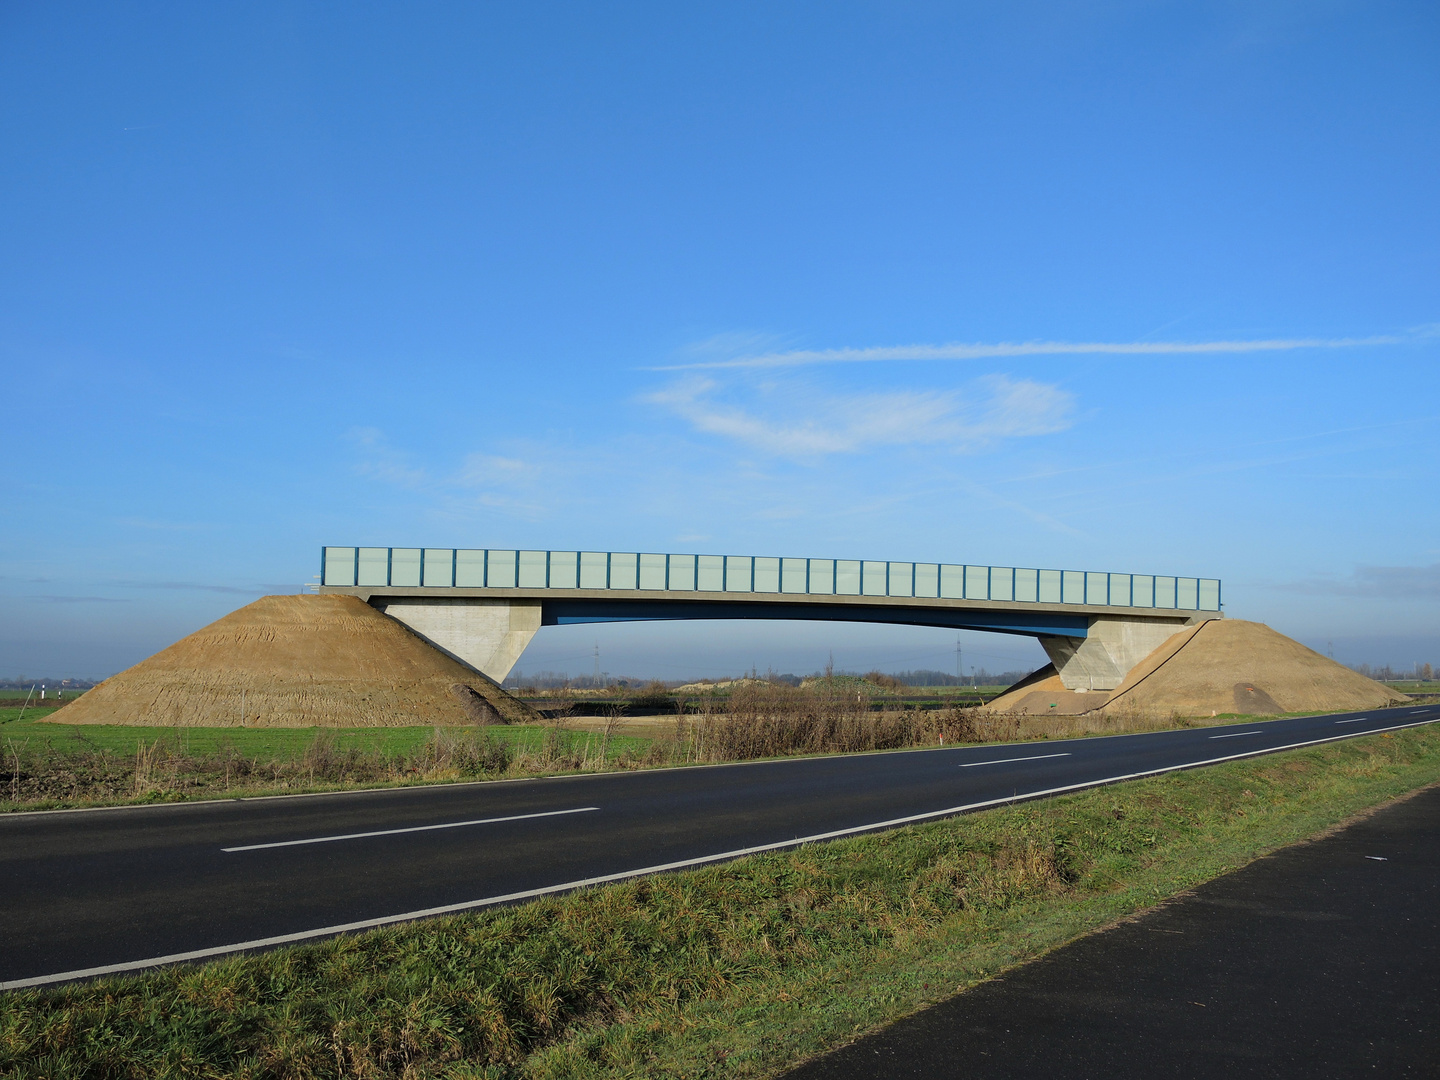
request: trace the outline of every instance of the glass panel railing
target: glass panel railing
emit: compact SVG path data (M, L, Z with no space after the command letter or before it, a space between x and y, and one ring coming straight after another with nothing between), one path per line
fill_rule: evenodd
M639 588L643 590L664 590L667 586L667 557L662 554L647 554L642 553L639 557Z
M577 588L579 580L578 571L578 552L549 552L549 588Z
M817 595L832 595L836 592L835 569L835 560L825 559L809 559L808 563L809 593Z
M623 589L632 590L636 588L638 583L638 555L634 553L610 553L609 588L614 589Z
M546 588L548 583L548 551L522 550L518 552L517 585L524 588Z
M358 551L356 566L356 586L384 586L389 584L389 548L361 547Z
M421 583L421 549L390 548L391 562L390 587L419 587Z
M333 588L495 588L675 591L866 596L1215 611L1221 611L1221 581L1214 579L969 565L752 556L712 556L530 550L351 547L322 548L322 586Z
M322 585L332 587L351 587L355 585L355 569L356 549L352 547L324 547L322 551Z
M753 589L757 592L775 593L780 591L780 559L773 557L758 557L754 557L753 575Z
M606 589L608 585L609 553L591 552L581 552L579 575L581 589Z
M724 592L750 592L753 588L753 557L727 556L724 559Z
M1213 579L1199 579L1199 609L1207 611L1219 611L1221 607L1221 584L1219 580Z
M668 560L668 587L672 590L692 591L696 589L696 556L690 555L669 555Z
M800 558L782 558L780 572L780 591L787 593L798 593L802 594L808 591L807 578L807 564L808 560Z
M715 592L724 592L724 556L697 556L697 587L698 591Z

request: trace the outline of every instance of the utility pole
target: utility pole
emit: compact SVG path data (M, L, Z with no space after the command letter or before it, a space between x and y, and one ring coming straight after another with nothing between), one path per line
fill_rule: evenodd
M957 634L956 649L956 667L957 685L963 684L962 661L962 650L960 637Z
M594 648L594 680L593 685L598 689L601 685L600 652L598 642L597 641Z

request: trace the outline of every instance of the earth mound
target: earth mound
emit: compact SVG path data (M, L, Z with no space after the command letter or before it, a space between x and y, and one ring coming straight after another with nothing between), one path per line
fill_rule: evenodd
M1015 713L1076 715L1100 710L1151 715L1209 716L1223 714L1273 715L1282 713L1380 708L1407 700L1406 696L1359 674L1260 623L1226 619L1208 621L1178 632L1147 656L1113 692L1067 692L1053 666L1041 669L988 704L989 710Z
M540 715L480 673L438 651L401 624L355 597L333 595L267 596L228 615L102 683L48 718L55 723L166 726L273 726L278 727L455 725L539 721Z

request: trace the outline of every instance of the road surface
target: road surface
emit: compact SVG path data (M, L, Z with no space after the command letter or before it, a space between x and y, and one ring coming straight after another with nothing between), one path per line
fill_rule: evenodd
M1165 771L1440 720L1440 706L1412 706L1366 712L1099 738L785 760L707 767L151 806L5 815L0 821L0 988L18 988L280 945L404 920L508 902L646 873L676 869Z

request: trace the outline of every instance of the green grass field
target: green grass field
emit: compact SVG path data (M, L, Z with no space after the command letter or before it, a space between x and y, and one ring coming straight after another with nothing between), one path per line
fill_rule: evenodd
M436 732L433 726L341 728L148 727L113 725L72 725L38 722L53 710L27 709L22 721L19 708L0 708L0 745L9 740L37 749L45 745L57 752L101 751L132 756L142 743L148 746L159 742L199 756L232 750L243 756L290 760L302 756L322 733L333 736L336 749L342 752L351 749L389 755L413 754ZM541 725L494 725L483 730L513 746L517 752L533 751L543 744L548 728ZM611 742L617 753L627 748L641 750L652 741L644 737L613 736ZM457 727L456 732L478 730Z

